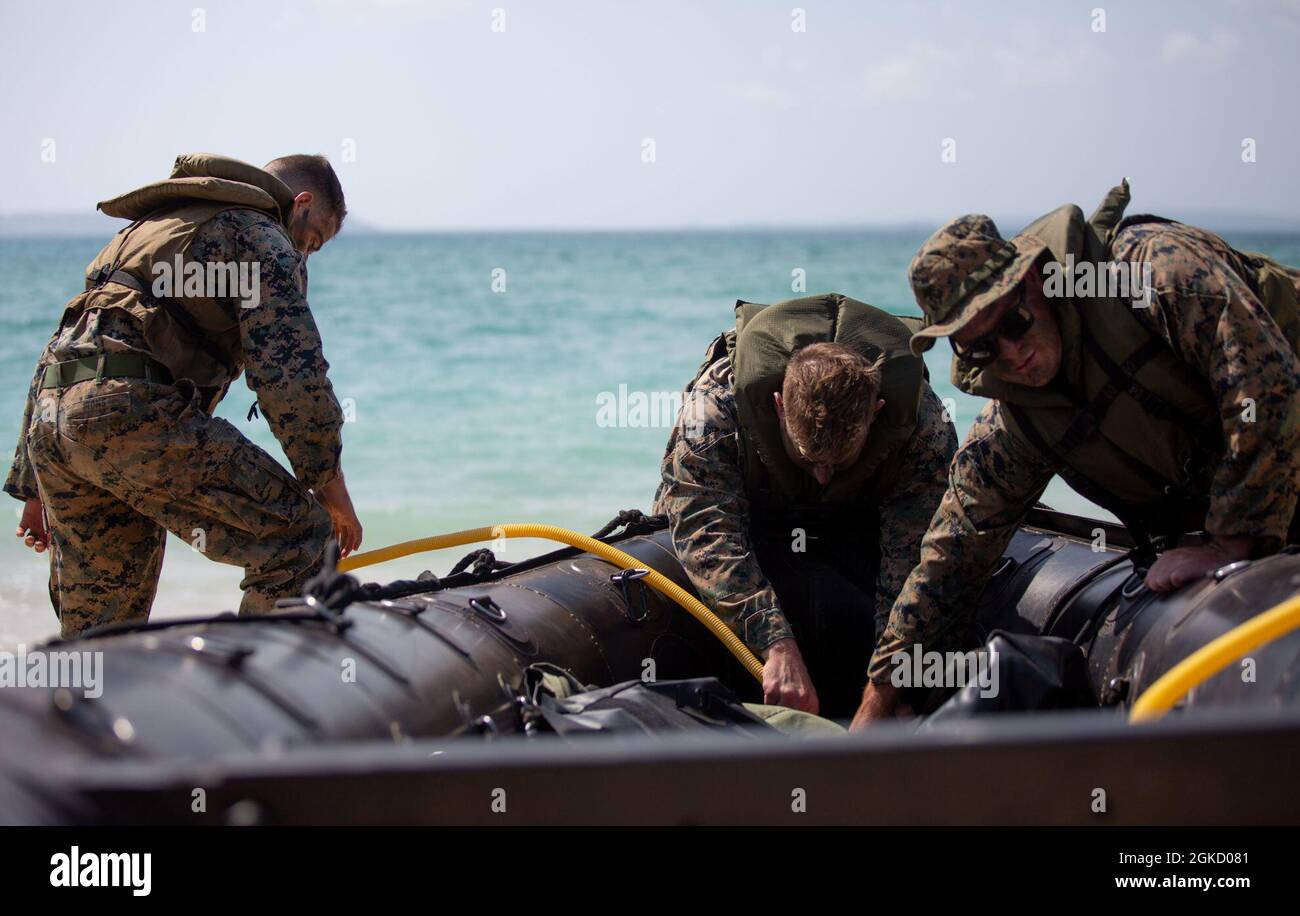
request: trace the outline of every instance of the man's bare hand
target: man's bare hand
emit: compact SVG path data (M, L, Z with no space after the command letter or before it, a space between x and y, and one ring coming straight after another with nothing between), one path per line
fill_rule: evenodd
M851 723L849 730L853 732L865 730L874 722L891 718L906 718L915 714L903 698L900 689L887 682L882 684L869 682L864 692L860 706Z
M1250 558L1253 546L1253 539L1249 537L1217 538L1200 545L1172 549L1162 553L1148 571L1145 581L1147 587L1156 592L1169 592L1202 578L1208 573L1230 563Z
M38 497L26 500L16 534L18 538L22 539L24 544L38 553L45 551L49 545L49 534L46 526L42 501Z
M329 513L340 552L340 558L347 556L358 548L362 540L363 532L361 524L356 514L341 471L340 474L315 492L316 497Z
M783 706L815 714L819 712L819 701L814 687L795 640L791 638L779 640L768 647L763 673L764 703Z

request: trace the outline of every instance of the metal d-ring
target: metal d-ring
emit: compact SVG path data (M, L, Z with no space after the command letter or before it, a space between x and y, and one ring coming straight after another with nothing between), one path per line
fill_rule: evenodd
M989 578L991 580L996 579L1015 566L1016 561L1013 558L1004 556L998 566Z
M1136 570L1130 575L1130 581L1126 582L1121 591L1121 597L1128 600L1134 599L1146 588L1145 579L1145 575Z
M470 598L468 602L470 607L487 618L502 623L507 622L508 616L505 610L498 605L488 596Z
M640 568L628 568L611 575L610 581L618 585L627 608L626 614L630 622L639 623L647 619L649 615L648 603L644 585L639 593L639 615L635 613L636 607L631 595L631 583L644 578L649 575L649 570Z

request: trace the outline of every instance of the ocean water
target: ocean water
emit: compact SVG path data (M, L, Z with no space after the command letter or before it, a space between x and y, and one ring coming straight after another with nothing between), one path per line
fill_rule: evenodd
M592 532L622 508L649 508L670 417L637 413L637 399L673 398L697 367L710 340L732 323L734 300L776 301L806 292L840 291L899 314L919 314L906 285L906 266L929 230L508 234L343 235L310 259L310 300L323 337L334 386L350 418L344 428L343 468L365 529L363 549L466 527L535 520ZM19 431L23 402L36 359L103 239L0 239L0 443L6 462ZM58 626L45 591L48 560L21 547L8 522L0 538L0 646L54 636ZM212 563L172 537L153 616L173 618L236 608L242 570ZM262 419L244 420L254 396L238 382L218 411L282 461L282 454ZM955 399L958 433L963 436L980 405L947 384L950 352L943 343L926 356L938 395ZM367 571L365 578L380 581L447 569L465 549L402 559ZM1233 244L1300 264L1300 235L1228 236ZM1045 499L1058 508L1089 512L1089 505L1056 481ZM540 541L508 542L502 555L510 561L551 549ZM625 423L606 424L601 405L621 401L631 409Z

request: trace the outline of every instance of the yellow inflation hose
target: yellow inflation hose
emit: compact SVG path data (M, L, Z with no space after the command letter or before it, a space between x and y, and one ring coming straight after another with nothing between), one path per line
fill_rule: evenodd
M648 574L643 580L679 605L698 620L714 634L757 680L762 681L763 664L745 645L726 624L704 605L674 582L630 555L610 545L572 530L545 524L507 524L464 530L400 543L344 558L338 564L339 571L346 572L417 553L466 545L501 538L533 538L557 541L593 554L622 568L645 569Z
M1249 652L1300 628L1300 595L1297 595L1256 616L1205 645L1169 670L1145 691L1131 708L1129 719L1130 723L1158 719L1188 692Z

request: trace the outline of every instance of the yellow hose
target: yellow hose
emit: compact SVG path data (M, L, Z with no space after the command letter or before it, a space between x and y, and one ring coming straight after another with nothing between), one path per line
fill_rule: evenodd
M546 524L507 524L471 529L408 541L354 555L338 562L338 570L345 572L413 554L496 539L500 537L535 538L557 541L593 554L622 568L646 569L648 573L644 581L679 605L698 620L714 634L757 680L762 681L763 664L745 645L725 623L699 601L669 579L630 555L598 540L568 529Z
M1296 595L1240 625L1207 644L1170 669L1145 691L1131 708L1129 719L1131 723L1159 718L1188 692L1249 652L1300 628L1300 595Z

